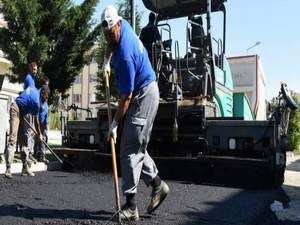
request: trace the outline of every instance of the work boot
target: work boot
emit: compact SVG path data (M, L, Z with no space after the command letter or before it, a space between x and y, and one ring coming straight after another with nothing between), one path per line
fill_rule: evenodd
M121 221L135 221L135 222L139 220L139 216L137 207L136 206L134 210L130 209L130 207L126 206L120 211L119 216Z
M159 207L159 206L163 201L169 192L169 188L167 184L163 181L161 181L161 184L157 187L153 188L151 196L150 204L148 205L147 212L150 213L151 213Z
M21 175L24 176L31 176L32 177L36 175L32 172L30 170L28 167L26 167L22 169L22 171Z
M49 159L48 161L45 156L42 157L37 161L45 163L47 166L49 163Z
M5 163L5 158L3 154L1 154L0 157L0 164L3 163Z
M10 171L10 169L6 169L6 171L4 175L6 178L11 179L12 179L11 169Z
M37 163L37 159L31 154L29 154L29 161L30 161L35 164Z

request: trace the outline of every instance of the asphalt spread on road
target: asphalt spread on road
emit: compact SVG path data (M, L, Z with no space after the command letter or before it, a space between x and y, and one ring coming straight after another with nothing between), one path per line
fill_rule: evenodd
M71 173L58 171L38 172L35 177L23 177L16 174L12 180L8 180L1 176L0 181L0 224L7 225L32 225L53 224L68 225L105 224L115 211L113 180L110 173L90 172ZM201 183L179 180L166 180L170 187L170 193L161 206L151 215L146 213L147 206L151 191L142 181L138 188L137 201L140 217L138 224L167 224L174 225L178 224L187 225L197 224L222 225L260 225L263 220L265 224L275 224L275 219L269 209L270 204L275 200L282 200L284 196L281 188L276 189L245 187L234 183L228 184L212 182ZM114 220L111 224L118 224Z

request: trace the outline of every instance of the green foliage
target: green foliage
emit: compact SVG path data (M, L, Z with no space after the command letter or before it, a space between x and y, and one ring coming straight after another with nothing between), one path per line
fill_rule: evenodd
M99 45L95 52L94 53L96 59L99 64L99 70L97 74L98 80L98 84L96 87L97 90L96 95L97 100L104 100L105 98L105 84L103 78L102 70L101 70L105 52L106 48L106 42L103 33L102 33L99 38ZM130 5L128 0L121 0L117 3L118 7L118 12L120 16L130 22ZM116 100L118 95L115 83L115 76L113 70L111 71L110 82L110 86L111 98ZM142 13L136 9L136 33L139 34L141 30L141 23L140 25Z
M80 5L75 5L72 0L2 0L1 8L0 10L8 24L7 28L0 28L0 46L1 48L13 65L12 69L15 81L23 81L23 76L28 70L28 62L33 61L37 61L39 66L38 79L45 75L50 78L50 86L52 90L57 90L62 93L69 88L78 74L79 74L89 58L87 53L93 46L101 30L99 24L97 27L91 19L96 7L98 0L86 0Z
M120 15L126 20L130 23L131 19L131 13L130 0L122 0L124 1L120 1L117 3L118 9L118 14ZM135 18L136 22L135 32L138 34L140 34L141 28L141 22L142 12L138 10L137 5L135 8L136 14Z
M291 112L290 117L288 131L288 137L291 150L293 150L300 151L300 104L299 99L298 99L294 97L298 105L298 108L295 110Z
M60 130L61 128L61 116L60 112L52 113L51 114L50 109L48 113L49 117L49 129L52 130Z

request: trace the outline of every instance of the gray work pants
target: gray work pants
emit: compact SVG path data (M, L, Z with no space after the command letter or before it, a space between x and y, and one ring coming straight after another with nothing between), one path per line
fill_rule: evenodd
M123 130L121 138L120 149L120 157L122 176L122 188L124 195L137 192L137 188L140 178L148 185L157 176L158 172L157 168L153 160L149 155L147 151L147 146L150 139L153 123L157 112L159 100L159 94L157 82L153 82L143 88L135 94L130 105L125 118Z
M29 160L29 155L32 154L33 154L34 142L34 133L30 127L25 121L25 120L30 123L33 128L34 126L34 116L30 114L26 114L25 116L20 119L19 134L19 141L21 148L21 157L22 161L24 164L28 162Z
M31 128L25 123L24 126L22 126L24 134L26 137L25 143L26 141L27 143L27 145L29 149L31 155L32 154L34 153L35 137L35 135ZM30 114L26 114L25 117L25 118L34 128L34 116ZM21 121L20 122L21 124Z
M34 149L35 157L39 160L43 159L45 157L46 153L46 148L45 144L41 141L40 142L39 138L36 138L35 141L34 145ZM46 143L48 142L48 140L47 129L43 129L45 130L42 130L42 134Z
M16 145L18 137L19 137L21 148L21 158L23 163L23 167L27 167L28 165L28 159L30 148L29 150L28 143L28 136L24 135L24 122L23 118L25 118L25 116L20 117L20 113L18 105L14 102L13 102L10 107L10 128L8 141L8 145L7 149L5 153L6 161L6 166L9 170L10 169L14 159L14 154L16 150ZM17 132L20 131L19 133Z
M20 122L20 127L19 134L23 134L18 136L20 137L20 144L28 147L28 150L30 154L33 154L34 152L35 135L30 127L25 121L21 119ZM34 120L33 122L34 117L30 114L26 114L24 117L32 126L33 128L34 126ZM21 147L23 147L22 145Z

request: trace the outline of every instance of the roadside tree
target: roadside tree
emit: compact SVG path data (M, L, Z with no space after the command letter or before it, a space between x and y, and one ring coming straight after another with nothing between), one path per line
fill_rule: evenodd
M0 28L0 47L8 60L12 62L12 81L23 81L23 76L27 71L28 62L36 60L39 66L38 79L46 76L50 78L50 86L52 90L56 90L64 93L72 84L75 78L81 71L90 58L87 53L93 46L101 30L99 24L97 27L92 19L98 0L84 0L81 5L75 5L72 0L54 0L50 1L40 0L1 0L0 11L7 22L7 27Z
M290 150L292 150L300 152L300 104L299 99L294 96L294 98L296 101L298 105L298 108L295 110L291 112L290 117L288 131L288 136L290 148Z

